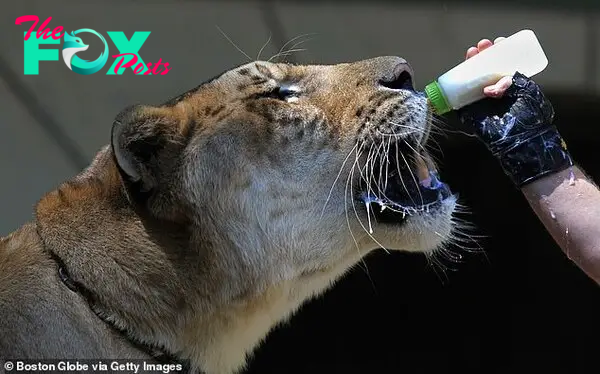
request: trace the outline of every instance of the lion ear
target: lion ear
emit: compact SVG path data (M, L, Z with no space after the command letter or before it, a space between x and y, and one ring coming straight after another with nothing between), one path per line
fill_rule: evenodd
M180 130L181 121L178 117L174 116L170 108L155 107L139 105L135 105L123 110L116 118L112 126L111 139L111 145L114 157L123 179L131 187L145 193L150 192L158 188L159 182L167 173L172 172L171 168L180 156L184 138Z

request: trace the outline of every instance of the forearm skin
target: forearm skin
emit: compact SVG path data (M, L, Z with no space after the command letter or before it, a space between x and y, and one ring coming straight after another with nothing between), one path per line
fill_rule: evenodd
M576 263L588 276L600 284L600 189L585 174L579 167L573 167L541 178L524 186L521 190L538 217L569 259Z

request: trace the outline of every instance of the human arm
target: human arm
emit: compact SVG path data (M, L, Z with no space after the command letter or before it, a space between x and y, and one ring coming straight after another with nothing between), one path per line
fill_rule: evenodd
M591 278L600 284L600 190L586 174L579 168L575 166L570 169L564 170L541 178L522 187L521 190L528 202L547 230L566 255Z
M600 284L600 191L594 183L572 159L565 142L553 123L554 112L551 104L533 81L517 73L514 77L505 77L495 84L484 89L487 99L461 110L460 115L462 122L473 127L475 133L498 159L505 172L522 192L535 213L565 254L591 278ZM493 45L485 39L467 51L466 59Z

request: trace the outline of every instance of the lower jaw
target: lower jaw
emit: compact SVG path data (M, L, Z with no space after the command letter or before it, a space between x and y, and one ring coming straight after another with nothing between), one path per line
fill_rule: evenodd
M404 198L405 201L410 200L410 203L404 203L396 201L386 197L379 197L372 193L363 192L360 197L360 201L364 204L368 213L373 215L377 222L382 223L400 223L408 217L417 214L433 214L442 207L445 202L456 197L451 192L448 186L435 177L435 183L427 187L421 186L418 196ZM421 200L425 197L429 199L426 202ZM416 203L421 202L421 204Z
M450 196L420 205L410 206L402 205L386 199L382 199L372 196L364 195L362 198L363 203L367 205L374 211L378 210L379 214L385 212L386 210L397 214L401 214L404 218L411 215L424 212L428 213L432 210L442 205L443 202L452 196Z

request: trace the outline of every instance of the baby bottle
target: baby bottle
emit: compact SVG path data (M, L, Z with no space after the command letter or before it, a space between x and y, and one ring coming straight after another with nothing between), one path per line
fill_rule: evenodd
M533 31L529 30L522 30L482 51L473 57L459 64L439 77L436 81L432 82L425 87L425 92L431 105L436 113L440 115L460 108L477 101L485 97L483 91L484 87L495 84L504 76L510 76L518 71L529 78L545 69L548 64L546 56L540 44Z

